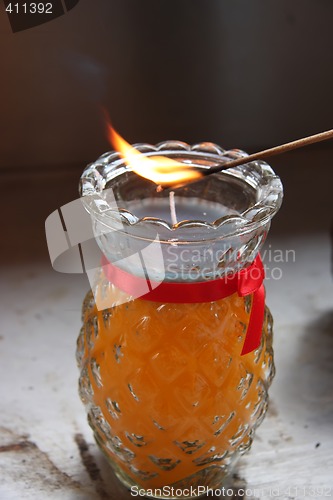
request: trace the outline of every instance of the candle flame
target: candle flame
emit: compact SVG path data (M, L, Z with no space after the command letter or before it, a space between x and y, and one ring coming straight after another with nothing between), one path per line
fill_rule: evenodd
M119 152L124 159L126 164L138 175L152 181L158 185L163 187L172 186L179 186L199 179L203 176L200 172L181 162L176 161L165 156L161 156L147 157L132 146L119 135L108 122L107 127L108 139L115 150Z

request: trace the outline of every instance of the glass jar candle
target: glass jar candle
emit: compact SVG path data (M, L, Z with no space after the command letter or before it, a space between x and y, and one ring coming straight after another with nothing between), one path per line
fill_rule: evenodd
M273 216L280 207L282 199L282 182L265 162L257 161L207 176L202 180L176 189L171 200L169 190L157 192L156 185L134 173L116 153L107 153L86 169L82 176L80 187L82 200L91 217L95 238L103 254L103 262L95 277L93 289L87 295L83 305L83 325L78 339L77 360L81 371L79 389L96 441L107 457L117 477L128 487L136 486L163 498L163 485L181 489L201 487L219 488L238 457L250 448L254 432L263 419L267 408L268 388L274 375L272 343L272 317L264 302L262 279L263 273L259 252L265 240ZM215 144L205 143L192 146L174 141L156 145L138 145L137 149L147 156L163 155L204 170L221 162L247 154L239 150L225 151Z

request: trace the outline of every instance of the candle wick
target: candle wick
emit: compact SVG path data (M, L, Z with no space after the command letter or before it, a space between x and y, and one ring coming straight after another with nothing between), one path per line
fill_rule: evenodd
M177 220L175 204L174 193L175 195L174 191L170 191L169 196L170 207L171 221L173 225L177 224L178 221Z

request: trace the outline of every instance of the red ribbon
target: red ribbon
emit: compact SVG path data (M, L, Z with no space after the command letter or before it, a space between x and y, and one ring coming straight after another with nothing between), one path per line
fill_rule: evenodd
M258 348L260 344L264 317L265 293L263 282L265 275L264 268L259 254L251 265L232 275L214 280L190 283L174 283L166 282L158 283L138 277L120 269L109 262L104 255L101 259L105 277L117 287L128 294L141 299L157 302L176 303L190 303L211 302L225 298L235 293L242 297L253 294L252 306L245 339L241 354L244 355Z

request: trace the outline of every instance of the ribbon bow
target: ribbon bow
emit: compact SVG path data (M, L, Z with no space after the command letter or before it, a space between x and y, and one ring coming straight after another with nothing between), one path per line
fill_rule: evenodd
M245 339L243 346L241 355L246 354L256 349L260 344L262 332L262 327L264 318L265 300L265 291L263 282L265 277L265 271L260 256L258 255L252 265L238 272L238 285L237 289L238 295L243 297L248 295L253 294L253 298L251 311Z
M132 296L142 299L156 302L179 303L190 303L211 302L225 298L235 293L242 297L253 294L252 306L249 321L241 355L249 354L260 345L264 317L265 299L265 292L263 282L266 274L259 254L251 265L232 275L208 281L189 283L173 283L167 282L157 283L147 279L135 276L113 265L103 255L102 264L104 273L108 280L118 288Z

